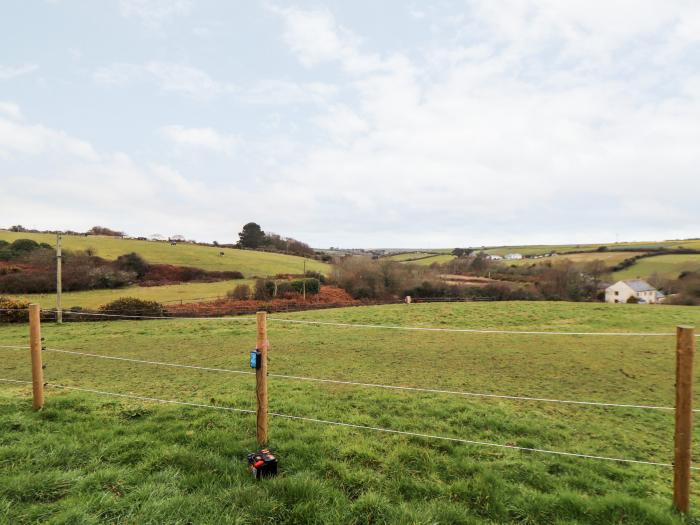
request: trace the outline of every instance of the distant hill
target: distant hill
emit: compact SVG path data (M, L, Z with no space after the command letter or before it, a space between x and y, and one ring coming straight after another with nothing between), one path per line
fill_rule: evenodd
M93 249L98 256L110 260L116 259L120 255L131 252L137 252L149 262L187 266L217 271L236 270L241 272L247 277L258 276L262 277L285 273L302 274L305 260L301 257L275 253L198 245L184 242L173 245L165 241L145 241L106 236L88 236L64 235L62 239L63 248L69 250L80 250ZM54 246L56 241L56 235L0 230L0 240L12 241L22 238L32 239L38 242L44 242ZM306 269L325 273L329 271L330 265L316 260L306 259Z

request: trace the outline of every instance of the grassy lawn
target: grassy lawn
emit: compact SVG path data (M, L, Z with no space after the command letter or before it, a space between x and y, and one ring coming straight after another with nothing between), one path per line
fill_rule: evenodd
M94 249L98 255L106 259L115 259L120 255L131 252L137 252L150 262L197 267L207 270L236 270L242 272L246 277L275 275L279 273L289 273L302 274L305 261L300 257L282 254L184 244L173 246L166 242L129 240L103 236L63 236L62 244L65 249L76 250ZM47 234L17 233L0 229L0 240L12 241L21 238L28 238L54 245L56 241L55 235ZM320 261L306 260L307 269L326 273L331 266ZM224 252L225 256L219 256L220 252Z
M151 287L132 286L120 289L106 289L63 293L62 304L65 309L75 306L91 309L95 309L100 306L121 297L133 297L165 303L182 302L196 302L210 300L223 296L240 284L254 285L254 281L249 279L242 279L207 283L188 283ZM56 294L26 294L9 297L26 299L38 303L44 308L55 308L56 302Z
M378 523L685 524L670 508L672 470L666 468L551 456L275 418L270 419L271 446L281 456L281 476L257 483L245 471L244 455L255 448L255 416L215 410L172 406L48 388L46 409L32 413L27 386L0 384L0 523ZM288 324L270 322L270 373L466 391L672 406L674 387L674 339L670 337L602 337L420 332ZM270 377L270 411L342 422L522 446L664 462L672 460L672 412L578 406L386 390ZM393 325L576 331L671 331L679 323L700 325L700 309L687 307L554 303L505 302L397 305L304 312L282 317ZM255 345L254 322L168 320L49 324L43 326L46 347L246 371L249 350ZM46 382L252 410L255 405L254 381L251 375L178 369L45 352ZM26 351L1 349L0 378L30 379ZM27 325L0 326L0 345L26 344Z
M672 255L665 255L641 259L631 267L615 273L614 276L617 279L627 279L639 277L645 278L657 273L664 277L673 278L677 278L680 273L684 271L700 271L700 255L692 254L674 254Z

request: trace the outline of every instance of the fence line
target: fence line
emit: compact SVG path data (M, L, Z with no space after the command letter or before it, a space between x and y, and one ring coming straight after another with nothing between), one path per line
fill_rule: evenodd
M420 433L334 421L308 417L270 412L270 416L293 420L380 432L429 439L433 439L458 443L546 454L567 457L572 457L621 463L666 467L674 468L672 463L666 463L577 453L511 445L429 434ZM129 394L119 393L62 385L50 384L51 387L81 392L167 404L179 405L191 407L212 409L251 414L256 414L255 410L244 409L164 399ZM0 378L0 381L13 383L32 384L28 381L11 380ZM692 470L700 470L700 467L691 467Z
M301 320L270 317L269 321L282 323L312 325L369 329L380 329L412 331L491 334L522 335L568 336L629 337L674 337L675 333L655 332L579 332L508 330L459 328L420 327L337 322L331 321L307 320ZM64 315L122 318L135 319L201 320L240 321L254 321L254 317L234 316L196 316L192 317L168 316L155 316L99 313L93 312L79 312L64 310ZM55 310L43 310L48 313L55 313ZM699 333L696 337L700 337Z
M634 404L610 403L605 402L574 400L567 400L548 398L486 393L394 385L361 382L272 373L268 373L268 377L323 383L415 392L455 395L463 396L521 401L527 401L600 407L674 411L675 407ZM50 352L118 361L167 367L249 375L255 375L255 372L215 367L209 367L123 357L52 348L44 348L45 351ZM0 346L0 348L7 348L26 349L30 347L8 347ZM694 409L693 412L700 412L700 409Z
M375 329L384 329L414 331L443 332L470 333L495 334L532 335L597 336L637 336L642 337L646 336L663 337L676 336L672 333L648 332L571 332L549 331L529 331L507 330L445 328L429 327L411 327L392 325L363 324L321 321L311 320L298 320L278 318L271 317L267 320L274 322L341 327Z

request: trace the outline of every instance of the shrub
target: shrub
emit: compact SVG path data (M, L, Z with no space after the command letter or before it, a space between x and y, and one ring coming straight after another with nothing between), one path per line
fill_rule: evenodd
M405 290L419 285L432 270L415 265L404 265L396 262L385 260L373 260L367 257L347 257L340 260L333 269L332 282L352 295L356 299L370 298L374 299L401 296Z
M297 295L297 292L290 281L284 281L277 283L276 296L278 298L290 298Z
M149 301L131 297L123 297L101 306L99 309L100 312L116 315L131 315L154 316L159 317L165 315L164 307L160 303L153 301Z
M227 297L238 300L246 300L250 298L251 294L251 290L249 285L245 284L239 284L232 290L227 293Z
M297 293L302 294L304 291L304 286L307 295L317 295L320 291L320 281L315 278L305 278L307 279L302 279L291 281L290 285Z
M12 251L17 252L30 252L40 247L39 243L31 239L17 239L11 243L10 247Z
M275 285L274 281L263 279L257 279L255 285L254 299L259 300L269 300L272 298L275 291Z
M0 297L0 323L5 323L28 322L28 315L29 301L21 299L13 299L6 297Z
M123 287L133 282L135 275L129 272L116 270L106 267L96 267L90 271L88 280L91 288L104 288L111 289Z
M305 273L305 277L310 278L314 278L319 280L320 284L326 284L327 280L325 275L320 272L314 271L308 271Z
M135 273L137 278L140 279L144 277L148 271L149 265L144 258L135 252L132 252L127 254L119 256L116 260L117 267L121 270Z

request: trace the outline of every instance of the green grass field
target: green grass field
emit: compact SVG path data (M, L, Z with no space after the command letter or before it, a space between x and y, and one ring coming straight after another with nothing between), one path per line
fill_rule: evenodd
M166 405L48 387L45 410L31 412L28 386L0 384L0 523L222 523L589 524L685 524L670 508L672 469L554 456L271 417L270 444L281 458L281 476L257 483L245 471L244 454L255 449L255 423L252 415L201 408ZM270 323L270 373L476 392L671 406L674 398L674 337L602 337L424 332ZM669 463L673 457L673 412L581 406L399 391L270 377L270 412L488 442ZM700 325L700 308L685 307L559 303L500 302L377 306L306 312L275 317L392 325L563 331L672 331L678 323ZM166 320L44 324L45 346L108 355L246 371L249 350L256 344L254 322ZM56 384L246 409L255 407L254 381L251 375L173 368L45 352L46 382ZM29 380L29 363L25 350L1 349L0 378ZM26 345L27 325L0 326L0 345ZM694 505L700 496L697 484L693 489ZM694 512L688 523L698 523L700 515Z
M488 247L484 249L485 253L504 255L511 253L519 253L525 255L538 255L552 252L556 252L560 253L570 251L595 251L601 246L605 246L612 250L618 249L631 250L642 250L657 249L663 247L670 249L679 248L700 249L700 240L690 240L682 241L677 241L626 242L614 243L584 244L548 245L531 245Z
M222 296L240 284L254 285L254 281L249 279L242 279L205 283L187 283L150 287L131 286L126 288L116 289L105 289L62 293L62 306L67 309L76 306L93 309L122 297L132 297L165 303L182 302L200 302L215 299ZM44 308L56 308L56 294L26 294L24 295L10 295L6 297L25 299L39 304Z
M588 252L550 257L539 259L526 259L502 261L503 264L510 265L514 264L519 266L523 265L542 264L550 263L555 264L560 261L567 260L579 264L587 263L592 261L599 260L603 261L609 267L614 265L626 259L644 252Z
M455 256L448 254L440 254L429 257L420 259L411 262L411 263L424 266L429 266L435 263L443 264L452 260L455 259Z
M413 252L409 252L386 256L383 258L390 260L398 262L404 262L431 256L434 255L430 252L415 251Z
M692 254L678 254L676 255L665 255L640 259L632 266L621 271L614 273L615 279L629 279L639 277L646 278L656 273L660 276L674 279L678 277L681 272L686 271L700 271L700 255Z
M63 236L62 245L66 250L84 250L90 248L94 249L97 255L109 260L115 259L120 255L131 252L137 252L150 262L195 267L213 271L236 270L242 272L246 277L275 275L279 273L303 274L304 262L303 258L284 254L203 246L191 244L180 244L173 246L166 242L129 240L103 236ZM0 229L0 240L12 241L21 238L28 238L55 245L56 240L55 235L47 234L17 233ZM319 261L307 259L307 270L319 271L325 273L330 269L329 265ZM220 256L219 252L224 252L225 256Z

